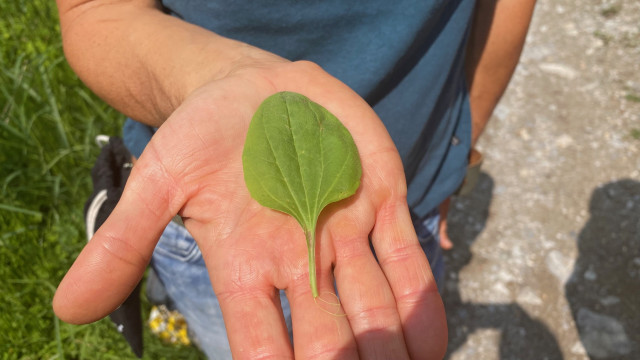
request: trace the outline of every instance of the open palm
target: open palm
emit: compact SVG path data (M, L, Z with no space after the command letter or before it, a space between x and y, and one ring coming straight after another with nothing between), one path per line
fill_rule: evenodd
M406 202L406 187L400 158L386 130L371 108L356 93L312 64L300 62L274 64L261 68L239 69L223 79L211 82L193 93L159 129L136 164L118 206L82 252L61 284L54 300L55 312L64 320L76 323L93 321L108 314L124 300L140 279L163 229L176 212L183 217L185 225L200 247L223 312L232 351L235 357L252 359L267 357L282 359L291 357L350 358L429 358L442 356L446 340L446 328L442 304L427 262L415 235ZM320 295L334 293L334 280L340 295L341 309L328 311L314 301L309 286L307 251L303 231L292 217L263 207L251 198L244 183L241 156L249 121L261 102L277 91L293 91L303 94L335 114L351 132L361 157L363 170L361 185L355 196L327 207L319 219L317 237L318 286ZM295 349L290 344L276 289L284 289L291 304ZM377 258L371 252L369 240L373 243ZM343 312L347 316L339 316L331 313Z

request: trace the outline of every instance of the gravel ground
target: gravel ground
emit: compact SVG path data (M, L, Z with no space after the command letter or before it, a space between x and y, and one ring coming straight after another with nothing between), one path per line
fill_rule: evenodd
M449 321L449 359L640 359L640 0L539 0L527 44L515 76L479 145L486 158L479 184L471 195L455 199L450 214L450 235L456 246L446 254L448 270L444 299Z

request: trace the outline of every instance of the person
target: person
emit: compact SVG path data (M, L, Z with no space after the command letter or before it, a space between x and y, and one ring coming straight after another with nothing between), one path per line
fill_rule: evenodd
M136 286L153 255L155 268L164 266L156 258L156 243L174 239L179 250L192 235L199 248L196 262L206 271L224 320L225 344L235 358L440 358L446 350L447 331L443 305L432 273L424 250L437 265L438 208L463 181L468 153L505 88L519 58L535 1L455 0L432 2L413 1L387 2L303 1L259 2L231 1L112 1L58 0L64 50L70 66L97 95L138 123L157 128L147 144L139 138L145 132L133 131L129 148L138 158L117 207L78 257L58 288L53 303L56 314L64 321L83 324L105 316L118 306ZM299 226L291 217L262 207L250 198L243 180L241 154L248 123L260 102L278 91L299 92L335 114L351 132L360 154L363 170L361 185L355 196L324 209L319 221L317 253L319 293L339 292L341 317L317 305L309 291L306 247ZM279 292L283 289L290 308L293 347ZM187 263L171 263L166 273L176 272ZM184 229L170 222L177 213L183 219ZM181 296L183 300L199 300L198 291ZM186 292L203 286L199 281L181 289Z

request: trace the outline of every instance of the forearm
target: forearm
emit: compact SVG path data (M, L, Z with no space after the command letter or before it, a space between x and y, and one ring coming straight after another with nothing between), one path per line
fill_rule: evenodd
M470 89L470 100L472 119L472 144L474 144L484 129L494 109L505 90L517 65L522 51L534 8L535 0L478 0L476 6L473 25L467 50L466 67L467 77Z
M277 57L242 43L225 38L176 18L164 14L153 0L141 1L102 1L58 0L64 49L68 62L81 79L97 94L115 108L127 115L151 125L159 126L190 93L207 82L223 77L244 61L258 57Z

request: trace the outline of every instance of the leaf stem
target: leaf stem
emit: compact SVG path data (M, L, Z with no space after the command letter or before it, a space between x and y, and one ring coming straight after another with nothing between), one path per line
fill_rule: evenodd
M309 279L313 298L318 298L317 279L316 275L315 252L315 227L313 227L309 230L305 229L305 235L307 244L309 267Z

